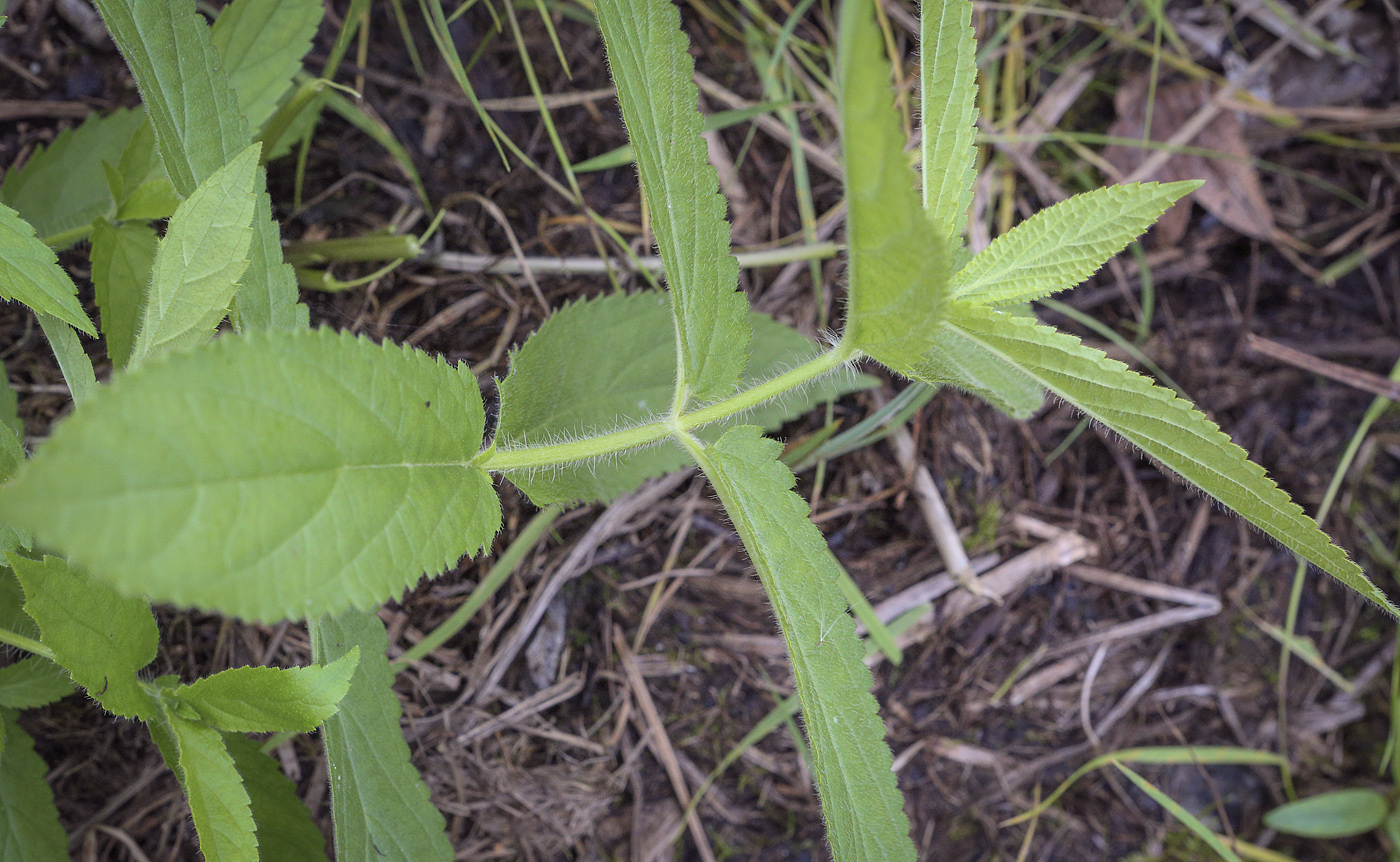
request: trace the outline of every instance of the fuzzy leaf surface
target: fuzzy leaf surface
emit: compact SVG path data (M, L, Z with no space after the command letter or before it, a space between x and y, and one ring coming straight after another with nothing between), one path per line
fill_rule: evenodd
M850 0L841 5L838 50L840 103L848 211L849 285L845 339L878 361L889 352L908 353L938 321L947 291L950 238L939 232L921 208L913 173L904 154L905 141L890 85L890 65L885 55L871 0Z
M1160 217L1171 204L1200 185L1196 180L1164 184L1150 183L1109 186L1077 195L1039 212L999 237L954 276L952 288L955 297L978 304L996 306L1035 300L1082 283Z
M74 684L66 672L52 661L38 656L33 656L0 669L0 707L15 709L28 709L43 706L61 699L74 691Z
M8 559L25 593L24 611L39 625L42 643L53 651L56 661L107 710L122 717L148 718L155 706L136 674L156 657L159 633L149 606L141 599L121 596L110 586L92 578L60 558L47 556L40 562L10 554Z
M198 185L245 149L253 140L205 21L191 5L150 0L94 0L104 20L127 61L152 121L160 157L172 186L182 198L191 195ZM281 261L279 228L272 219L264 169L258 167L254 184L257 196L249 264L234 303L234 320L241 331L267 328L290 329L298 327L296 280L292 269Z
M213 42L224 62L230 85L237 95L239 106L252 130L260 129L276 110L280 99L290 87L322 18L324 8L318 0L236 0L222 11L212 27Z
M696 455L739 533L775 610L792 662L833 858L837 860L914 860L915 854L877 704L870 691L874 682L838 583L842 574L824 538L809 518L808 504L790 490L796 477L777 460L782 447L752 426L742 426L726 432L714 445L707 445Z
M248 796L256 834L259 862L326 862L325 838L313 821L309 811L298 795L296 785L287 778L277 761L262 752L260 743L240 734L223 734L223 741L241 777Z
M126 222L115 225L105 220L94 222L91 238L91 259L92 277L102 330L110 359L115 367L124 368L130 360L160 238L153 229L139 222Z
M15 711L8 709L0 709L0 803L0 862L69 862L68 837L60 824L52 792L45 779L49 768L35 751L33 739L17 724Z
M920 71L921 87L923 206L936 231L954 247L960 246L971 204L976 158L976 46L971 23L972 4L966 0L929 0L921 5Z
M675 331L665 296L654 291L629 295L615 294L571 304L556 311L512 357L510 374L500 383L501 409L496 441L503 448L552 442L661 419L668 411L675 384ZM669 443L617 455L604 461L566 465L545 472L507 471L505 475L537 504L572 501L605 502L632 491L646 479L679 469L690 461L678 446ZM816 345L796 331L762 314L749 314L752 337L743 381L747 385L772 377L817 355ZM745 415L744 420L773 430L814 403L872 385L873 379L862 376L831 376L795 394L763 405ZM738 419L701 429L701 437L712 439Z
M944 327L964 338L1116 432L1165 467L1201 489L1284 545L1392 615L1398 614L1391 602L1288 496L1217 425L1172 392L1070 336L1030 320L963 302L956 302Z
M178 688L172 694L176 700L195 709L203 721L222 730L240 732L312 731L330 716L346 693L358 658L358 650L353 650L331 664L286 669L273 667L249 666L229 669Z
M49 314L94 337L96 331L77 299L77 287L60 266L53 251L36 237L32 228L14 210L0 203L0 298L21 302L36 312Z
M377 605L487 544L500 525L500 506L486 474L469 463L478 455L485 420L480 393L472 373L415 350L322 329L226 336L192 351L159 356L101 388L53 433L0 494L0 519L33 528L41 538L125 593L266 621Z
M259 862L258 846L249 797L240 775L219 731L207 725L186 719L167 709L165 718L176 742L180 774L198 837L201 852L207 862Z
M358 647L361 656L348 692L337 712L326 721L322 731L331 783L331 800L337 862L450 862L455 854L446 834L446 821L431 802L428 788L410 761L410 753L400 725L401 706L392 688L393 676L386 657L388 642L383 624L373 612L348 611L337 616L312 620L309 626L314 660L323 664L335 661Z
M37 149L20 169L8 171L0 188L0 202L12 207L31 225L41 240L57 249L65 248L80 239L95 219L113 214L115 205L104 178L103 161L116 164L144 118L141 110L121 109L103 117L91 115L78 128L61 131L48 147Z
M678 408L727 396L737 387L745 365L744 347L749 341L747 297L737 291L738 263L730 254L730 232L715 170L708 161L687 39L680 29L679 11L670 0L599 0L596 9L629 138L633 147L660 254L665 264L678 335L680 385Z
M254 189L260 145L254 143L209 177L175 210L165 236L160 240L152 265L150 284L131 358L138 363L156 352L207 341L227 313L240 277L247 268L254 206Z
M181 200L168 178L156 148L153 126L143 110L142 121L132 135L115 168L107 172L109 187L117 205L116 218L120 220L147 220L168 218L175 210Z

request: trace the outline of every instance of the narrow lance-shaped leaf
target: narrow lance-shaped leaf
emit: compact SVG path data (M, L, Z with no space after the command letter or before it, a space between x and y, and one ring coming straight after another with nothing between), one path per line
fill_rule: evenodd
M58 557L47 556L40 562L10 554L8 560L23 588L26 598L24 610L39 626L42 643L53 651L56 661L106 709L124 717L148 718L155 705L136 674L155 658L160 633L148 605L139 599L119 596L109 585L96 581Z
M383 624L373 612L349 611L339 615L312 620L309 625L314 660L323 664L335 661L358 647L361 655L348 692L335 715L327 720L322 732L331 784L331 801L337 862L450 862L455 854L445 832L446 822L431 802L429 790L413 766L400 724L401 707L392 687L393 675L386 657L388 642Z
M171 696L178 702L192 707L203 721L222 730L240 732L312 731L330 716L346 693L358 659L358 649L353 650L329 665L292 668L253 666L228 669L173 690Z
M259 862L326 862L325 839L306 806L298 796L296 785L286 777L277 761L261 751L261 743L240 734L225 733L223 738L227 751L232 757L250 801L250 808L255 826Z
M951 250L960 246L971 202L976 160L976 44L970 23L973 4L968 0L928 0L921 5L921 36L920 43L923 206L937 232L948 240Z
M224 62L229 81L237 96L239 105L252 130L258 130L275 111L281 97L291 86L293 77L300 69L325 9L319 0L235 0L220 13L212 28L213 42Z
M159 238L153 229L139 222L126 222L115 225L100 219L93 225L91 255L92 277L102 330L107 346L108 355L115 367L124 368L130 359L158 245Z
M845 341L878 360L890 353L907 353L923 342L922 336L940 317L949 275L949 237L938 232L920 206L913 173L904 154L905 139L893 103L889 62L885 58L871 0L847 0L841 5L838 50L840 101L848 211L849 287Z
M494 446L500 451L515 446L546 444L662 419L668 412L674 389L676 363L675 332L666 297L655 290L630 295L618 294L571 304L556 311L512 356L510 373L499 385L501 408ZM608 501L636 489L645 479L678 469L690 462L680 447L669 443L608 457L604 460L535 471L510 471L505 475L537 504L573 501ZM749 314L753 334L743 381L758 383L813 358L817 345L796 331L760 313ZM772 430L818 401L874 384L864 374L828 377L805 389L746 413L745 420ZM719 434L724 422L700 432L708 440Z
M997 306L1031 301L1080 284L1149 227L1174 202L1200 185L1200 181L1184 181L1165 184L1149 183L1110 186L1077 195L1040 212L1000 236L956 274L951 286L954 296L977 304Z
M68 838L60 824L52 792L45 779L48 767L35 751L33 739L17 724L15 711L0 708L0 862L69 862Z
M0 203L0 298L19 301L39 313L47 313L94 337L96 331L77 299L77 287L59 265L53 251L35 237L33 229L11 208Z
M1296 504L1211 421L1174 393L1070 336L1034 322L967 303L956 301L944 326L1067 401L1117 433L1164 466L1207 493L1299 555L1320 567L1391 615L1400 615L1387 598Z
M715 444L691 448L739 533L771 601L791 658L833 857L840 862L855 860L914 860L915 854L876 702L870 691L873 681L839 586L840 570L821 534L808 518L808 505L790 490L795 476L777 460L781 446L750 425L727 431Z
M132 354L134 364L157 352L207 341L227 312L241 276L247 268L254 206L254 188L260 144L253 144L203 182L176 210L157 249L151 271L151 280Z
M228 335L188 353L166 354L116 378L64 421L10 483L0 490L0 518L36 529L37 536L125 592L265 621L378 605L418 580L485 546L500 525L500 507L488 476L471 463L479 453L485 416L480 393L468 367L455 368L420 351L322 330Z
M678 335L679 375L676 407L683 409L692 402L706 402L730 394L738 385L745 363L745 348L749 340L747 298L737 291L738 263L729 253L730 233L715 171L708 161L691 61L677 8L670 0L601 0L595 5L624 119L637 162L661 256L665 264Z
M206 862L259 862L258 843L249 797L239 773L219 731L205 724L187 719L174 710L167 709L164 715L177 746L179 770L200 844L200 850Z

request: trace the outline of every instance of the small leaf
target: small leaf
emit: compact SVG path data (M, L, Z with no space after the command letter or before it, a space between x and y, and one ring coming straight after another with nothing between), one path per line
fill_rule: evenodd
M1073 404L1091 418L1104 424L1168 469L1195 485L1296 553L1318 566L1389 614L1400 615L1386 597L1327 535L1237 446L1215 424L1174 393L1070 336L1036 322L955 300L942 330L929 336L934 343L953 331L1011 369Z
M1352 788L1320 794L1282 805L1265 814L1264 821L1269 828L1291 835L1319 839L1337 839L1361 835L1381 827L1390 813L1390 805L1385 796L1369 788Z
M107 344L108 355L115 367L125 368L130 359L158 245L159 239L154 230L145 224L130 222L115 225L101 219L93 224L91 257L92 277L102 330Z
M120 109L102 118L93 113L78 128L62 131L48 147L36 150L21 168L9 170L0 189L0 202L13 208L30 223L40 239L57 249L66 248L82 237L95 219L114 215L115 205L104 180L104 162L117 163L145 116L141 110Z
M60 824L52 792L45 779L48 768L35 751L33 739L18 725L15 713L9 709L0 709L3 733L0 737L0 862L68 862L68 838Z
M117 203L116 219L121 220L146 220L167 218L175 212L180 200L166 174L156 149L153 127L143 113L143 122L137 127L124 151L116 168L108 172L109 186L114 184L113 196Z
M838 53L842 133L848 206L849 290L845 341L883 363L886 355L922 350L923 335L938 321L947 291L951 238L940 233L920 206L913 173L904 154L905 139L893 103L889 63L884 54L871 0L850 0L841 5Z
M312 819L310 811L297 795L297 787L283 773L276 760L261 751L260 743L240 734L224 734L223 738L227 751L232 757L250 800L251 813L255 824L259 862L326 862L325 838Z
M960 247L971 203L976 161L976 46L971 23L972 3L967 0L929 0L921 5L920 51L923 188L923 206L937 232L948 239L951 247Z
M480 393L469 368L454 368L420 351L322 330L225 336L190 352L169 354L114 378L63 422L0 494L0 519L36 528L37 535L124 592L264 621L377 605L428 574L433 575L489 542L500 524L500 507L488 476L470 463L479 452L485 418Z
M45 658L34 656L0 669L0 706L15 709L28 709L43 706L61 699L74 691L74 685L68 674L53 662Z
M287 669L256 666L232 668L175 689L172 695L178 702L194 707L203 721L222 730L240 732L312 731L333 713L349 687L350 679L358 660L358 650L353 650L330 665Z
M24 425L18 414L18 394L9 382L9 378L4 363L0 361L0 424L14 432L16 440L22 440L25 433ZM9 478L9 473L0 469L0 483ZM0 447L0 452L11 446L8 442ZM21 442L19 452L19 460L24 458ZM1 457L8 458L13 452L12 448L9 453Z
M614 294L565 306L554 313L512 357L510 374L500 384L501 408L496 445L503 448L553 442L660 419L668 411L675 386L675 329L665 296L654 291L630 295ZM682 450L670 443L617 455L596 463L573 464L543 471L509 471L505 475L538 505L567 501L608 501L633 490L646 479L679 469L689 461ZM796 331L761 314L749 314L752 334L744 383L760 382L815 356L816 345ZM748 413L745 420L772 430L815 403L873 384L871 377L832 377ZM704 429L701 436L710 440L734 420Z
M661 257L665 264L678 335L680 383L676 391L677 408L730 395L738 384L745 364L744 347L749 342L747 297L737 291L738 263L729 253L730 234L714 168L709 164L698 106L698 91L692 79L694 70L676 6L668 0L601 0L595 7L629 137L634 150Z
M235 0L220 13L212 28L213 43L223 60L229 83L237 95L240 109L247 118L251 129L258 130L274 112L281 97L291 87L293 76L299 71L325 9L319 0Z
M226 315L242 274L247 267L254 206L254 188L260 144L253 144L215 173L175 210L164 238L160 242L152 264L150 285L132 353L132 362L140 362L150 354L207 340Z
M12 209L0 203L0 298L19 301L39 313L47 313L95 337L96 331L77 299L77 287L59 265L53 250L35 238L33 229Z
M410 753L400 726L401 706L393 690L393 675L386 657L388 642L383 623L371 612L348 611L340 615L312 620L309 625L314 660L322 664L333 662L359 648L360 660L338 711L326 721L322 731L331 783L331 802L337 862L451 862L454 851L445 833L446 823L441 813L431 804L429 790L410 761Z
M201 723L185 719L169 708L163 715L177 745L180 778L184 787L199 841L200 850L206 862L259 862L258 843L248 792L219 731Z
M124 717L148 718L156 706L136 674L155 658L160 636L149 606L140 599L120 596L110 586L91 578L58 557L47 556L40 562L9 554L9 561L23 588L26 598L24 610L39 626L42 643L53 651L56 661L108 711Z
M976 394L1014 418L1027 419L1043 405L1044 390L1028 376L1011 367L954 328L944 327L935 341L919 357L909 357L907 362L896 362L900 357L886 357L890 368L913 379L932 385L948 384Z
M973 303L996 306L1031 301L1080 284L1151 225L1172 203L1200 185L1197 181L1186 181L1161 185L1152 183L1111 186L1077 195L1040 212L996 239L954 276L952 289L955 296Z
M727 431L716 443L694 452L739 533L774 608L792 663L833 857L837 860L914 860L915 854L877 704L870 692L873 681L837 582L842 574L823 537L810 520L808 504L790 490L796 477L776 459L782 447L749 425Z

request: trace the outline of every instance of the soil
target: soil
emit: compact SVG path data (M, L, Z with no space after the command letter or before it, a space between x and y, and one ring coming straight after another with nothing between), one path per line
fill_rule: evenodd
M997 604L960 612L958 594L942 598L898 665L878 664L875 681L920 857L926 860L1212 858L1116 770L1091 772L1034 825L1001 826L1098 753L1146 745L1231 745L1278 751L1281 694L1297 792L1389 784L1377 777L1388 738L1393 622L1320 573L1306 575L1295 628L1355 690L1350 695L1295 657L1281 686L1276 628L1284 626L1295 564L1289 554L1057 403L1021 423L964 394L944 390L909 424L919 462L931 472L972 554L1012 560L1072 532L1095 552L1074 565L1043 567ZM668 763L690 792L791 689L791 674L760 586L704 479L683 474L656 503L634 507L599 537L596 506L568 512L467 630L399 676L406 736L462 859L704 859L685 825ZM1226 202L1257 207L1247 224L1196 205L1171 236L1148 235L1140 259L1127 255L1062 300L1137 345L1312 513L1373 395L1250 349L1247 333L1383 378L1399 356L1400 21L1393 6L1368 0L1323 37L1361 56L1309 58L1286 46L1269 72L1298 124L1289 129L1234 110L1215 147L1267 161L1220 169ZM431 200L450 209L428 251L596 257L600 249L578 207L513 158L503 161L437 55L414 7L406 10L425 77L416 71L388 4L374 4L364 69L350 63L339 75L407 149ZM21 717L45 759L75 859L196 860L194 832L177 785L144 731L75 696ZM315 323L401 341L473 366L486 388L551 307L613 289L605 277L452 272L425 258L351 291L303 294ZM83 114L139 102L119 55L59 15L53 0L11 0L0 43L0 166L15 165ZM874 604L943 570L908 471L882 441L798 478L834 551ZM298 205L293 158L273 163L270 180L286 239L316 239L427 225L403 170L365 135L329 113L316 128ZM819 810L792 721L745 750L704 796L697 815L717 859L827 859ZM984 36L1007 25L985 61L1015 78L995 85L1029 105L1077 68L1091 77L1053 129L1102 135L1115 120L1115 91L1151 68L1147 58L1091 26L989 5L978 14ZM1303 859L1386 859L1374 835L1333 842L1295 840L1264 830L1261 814L1286 799L1278 769L1141 766L1142 774L1221 829ZM1400 422L1386 413L1369 432L1325 527L1387 588L1396 570ZM801 213L789 146L743 122L716 135L731 162L735 245L753 246L801 234ZM305 664L311 651L300 625L262 627L164 608L157 672L191 678L246 663ZM976 213L994 227L1053 203L1042 177L1075 192L1107 170L1093 142L990 146ZM60 374L29 314L12 303L0 306L0 346L32 445L70 408ZM525 45L546 94L588 93L609 86L600 38L576 6L552 6L568 74L534 10L520 13ZM762 102L762 85L738 28L753 15L697 1L683 8L699 71L733 95ZM742 286L758 308L809 333L840 314L841 264L825 262L818 292L806 267L745 270ZM516 99L531 92L517 48L479 3L451 31L482 100ZM485 699L474 697L523 606L580 541L594 542L592 567L565 586L537 638L540 661L515 660ZM448 616L487 571L489 559L467 560L382 610L397 655ZM615 102L604 92L551 112L574 164L626 143ZM635 172L629 166L578 176L583 200L647 254ZM325 766L315 736L291 740L276 751L317 820L330 830ZM1279 38L1248 17L1222 26L1230 56L1189 47L1199 67L1217 74L1267 51ZM564 173L537 112L495 105L500 127L552 178ZM843 398L832 413L848 427L907 384L887 377L882 389ZM803 137L834 154L827 103L800 104ZM809 191L816 214L838 207L842 184L813 161ZM888 4L891 42L913 60L912 5ZM503 550L535 510L504 484ZM1073 12L1129 29L1134 13L1118 0L1099 0ZM308 65L323 64L346 4L335 0ZM829 47L829 18L812 11L794 34ZM1041 307L1040 317L1132 359L1060 312ZM786 427L783 438L800 442L824 424L820 410ZM1167 12L1182 28L1213 11L1173 2ZM1176 588L1174 596L1124 588L1125 577ZM62 257L82 284L87 256L81 248ZM1324 269L1351 254L1361 261L1330 281ZM1156 614L1191 606L1210 610L1180 622ZM760 7L781 22L790 10L782 1ZM486 723L529 698L509 721ZM111 367L93 345L100 378ZM339 266L341 279L370 272Z

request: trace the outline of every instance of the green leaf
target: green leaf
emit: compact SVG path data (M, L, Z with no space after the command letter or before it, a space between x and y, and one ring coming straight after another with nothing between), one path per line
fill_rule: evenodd
M147 220L168 218L175 210L180 200L166 174L157 151L152 124L143 112L143 121L133 134L116 168L108 173L108 181L117 204L116 218L120 220Z
M39 313L47 313L93 336L96 331L77 299L77 287L59 265L54 251L34 237L34 230L12 209L0 203L0 298L19 301Z
M914 357L885 356L888 367L913 379L933 385L949 384L976 394L1009 415L1019 419L1029 418L1043 404L1044 390L1027 375L1008 365L977 342L954 328L944 327L922 355Z
M282 96L291 86L293 77L301 68L303 58L308 51L324 11L320 0L235 0L220 13L212 28L213 43L223 60L229 83L237 95L239 105L251 129L258 130L275 111Z
M913 173L904 154L905 139L893 103L889 62L885 58L871 0L850 0L841 5L838 47L839 78L848 215L849 287L845 341L883 363L887 354L903 354L922 349L923 333L937 323L946 296L951 238L939 233L920 206Z
M1157 220L1171 204L1200 185L1199 180L1165 184L1149 183L1112 186L1079 194L1042 211L999 237L968 263L953 279L952 291L955 297L979 304L996 306L1031 301L1080 284Z
M1390 812L1390 805L1384 795L1368 788L1352 788L1321 794L1282 805L1265 814L1264 821L1267 827L1287 834L1318 839L1336 839L1360 835L1381 827Z
M141 110L122 109L104 117L90 115L79 128L62 131L48 147L36 150L20 169L8 171L0 188L0 201L19 212L44 242L59 250L69 246L85 235L90 224L97 218L113 215L115 205L104 181L104 162L116 163L144 118Z
M114 225L100 218L93 226L91 256L92 277L102 330L106 342L109 357L116 368L124 368L129 363L159 241L156 231L143 223L132 222Z
M3 362L0 362L0 424L14 432L15 440L21 442L25 432L24 425L18 414L18 394L9 381L8 373ZM7 463L14 454L14 445L7 440L0 448L0 463ZM6 481L11 473L0 467L0 482ZM20 442L18 451L19 461L25 456ZM13 465L8 468L12 471Z
M56 701L72 693L75 688L67 673L53 662L45 658L34 656L0 669L0 707L19 709L37 708Z
M864 651L837 583L842 574L824 539L808 517L808 504L790 490L796 477L776 459L782 447L750 425L729 430L715 443L693 451L734 523L774 607L791 658L832 853L835 860L913 860L915 855L876 701L870 692L873 677L863 661Z
M949 240L950 248L960 247L968 216L976 174L976 46L971 23L972 3L968 0L930 0L921 5L920 73L921 83L923 206L937 232Z
M192 195L198 185L242 152L252 141L247 122L238 107L207 25L192 5L134 0L94 0L131 70L152 122L160 157L170 182L181 197ZM279 229L272 219L265 172L259 167L253 184L257 195L248 268L234 301L233 322L240 331L269 328L290 329L299 327L296 281L292 269L281 262Z
M499 384L501 405L496 444L502 448L556 442L656 420L667 414L674 391L676 362L675 329L665 295L650 291L630 295L616 294L572 304L557 310L512 357L510 374ZM675 444L668 443L620 454L603 461L564 465L544 471L507 471L506 476L539 505L567 501L608 501L633 490L646 479L680 469L689 459ZM753 334L743 381L747 384L767 379L816 355L816 346L796 331L759 313L748 316ZM817 402L874 384L871 377L829 377L810 387L750 412L745 419L772 430ZM711 439L737 419L707 428L702 436Z
M358 660L358 650L353 650L330 665L287 669L256 666L232 668L175 689L172 694L176 701L194 708L203 721L222 730L240 732L312 731L331 715L348 690L351 676Z
M1172 392L1070 336L1035 322L956 300L941 330L929 338L934 343L954 333L1042 387L1067 400L1091 418L1109 427L1162 465L1198 487L1296 553L1323 569L1388 613L1397 615L1396 609L1363 573L1275 483L1211 421Z
M137 674L155 658L160 635L149 606L140 599L121 596L108 585L91 578L62 559L50 555L37 562L10 553L8 559L26 595L24 610L39 626L42 643L53 651L56 661L108 711L124 717L148 718L155 706Z
M254 188L260 144L252 144L202 184L176 210L157 249L151 269L151 281L131 356L132 362L140 362L153 353L206 341L226 315L240 277L247 268L254 206Z
M224 734L223 741L242 779L251 804L251 812L255 825L259 862L326 862L325 838L311 818L311 813L297 795L297 786L285 776L276 760L262 752L260 743L240 734Z
M163 714L177 746L179 770L198 837L201 852L206 862L259 862L258 843L249 798L241 777L219 731L207 725L184 718L168 708Z
M431 803L429 790L413 766L399 722L401 712L386 654L388 642L384 626L373 612L348 611L338 616L313 619L309 624L314 660L323 664L337 660L358 648L361 656L349 689L337 712L326 721L322 731L331 783L331 802L337 862L450 862L455 854L445 832L445 819Z
M67 851L68 838L60 824L52 792L45 779L48 768L35 751L33 739L17 724L15 711L0 708L0 719L3 729L0 743L0 862L67 862L70 858Z
M484 415L480 393L468 367L455 368L420 351L325 330L229 335L189 352L168 354L114 378L64 421L0 494L0 519L34 528L37 536L125 592L263 621L372 607L486 545L500 525L500 507L487 474L471 465L481 445Z
M749 340L746 297L737 291L738 263L729 253L730 232L715 172L708 159L698 107L698 91L692 79L694 70L676 6L668 0L601 0L596 9L625 122L636 157L672 299L677 332L680 375L673 398L678 409L730 395L739 382L746 361L742 350Z

